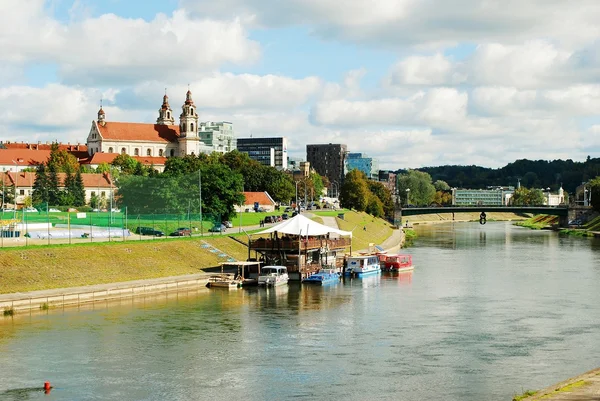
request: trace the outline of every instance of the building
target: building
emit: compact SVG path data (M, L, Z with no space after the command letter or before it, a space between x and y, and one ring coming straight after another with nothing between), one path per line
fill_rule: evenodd
M374 180L378 180L379 169L379 165L378 160L370 157L363 153L348 153L346 159L346 171L350 171L354 169L357 169L365 174L368 179Z
M233 128L233 123L224 121L222 122L204 122L200 123L199 134L200 139L205 145L208 150L206 153L216 152L221 153L231 152L237 148L237 142Z
M86 203L89 203L92 196L96 195L100 199L101 203L108 203L111 198L117 190L109 174L105 173L104 174L82 173L82 179L85 190L85 197ZM22 208L25 203L27 197L32 196L33 192L33 188L35 181L35 172L22 172L16 173L12 172L0 173L0 178L3 188L3 192L7 188L14 187L16 190L16 204L17 208ZM65 173L58 173L59 189L64 189L63 183L66 175Z
M383 170L379 170L378 173L378 181L382 183L385 187L389 189L393 196L394 194L395 196L397 187L396 185L397 177L396 173L390 172L392 171Z
M300 170L300 164L305 160L301 158L288 156L287 163L287 169L291 171Z
M508 205L508 202L514 192L514 187L500 187L496 188L492 188L484 190L462 189L452 188L452 205L459 206L504 206Z
M550 192L550 188L549 187L545 193L544 191L545 203L548 206L556 206L563 205L565 204L565 200L564 191L562 187L562 185L559 189L558 194L553 194Z
M339 193L340 187L345 175L347 148L346 144L333 144L313 144L307 145L307 160L312 168L320 175L326 177L330 181L330 189L335 190L332 186L337 186L337 192Z
M49 158L51 151L47 150L19 149L0 149L0 171L5 172L11 171L14 172L35 168L40 164L45 163Z
M255 138L237 138L237 150L240 152L247 153L251 159L255 160L264 165L274 167L279 170L283 170L287 169L288 158L287 149L287 139L283 137Z
M79 161L82 166L88 166L93 169L97 169L102 163L111 164L114 160L119 154L117 153L96 153L87 158ZM158 156L131 156L136 160L146 167L150 167L154 169L159 172L163 172L167 158Z
M267 192L244 192L245 200L244 205L235 205L234 207L236 212L252 211L253 212L255 211L255 207L260 208L267 212L271 212L275 210L276 203Z
M175 125L174 115L169 103L168 95L164 95L162 104L158 111L159 115L155 124L141 123L116 122L108 121L104 110L101 106L96 121L93 121L87 139L88 154L91 156L97 153L108 153L127 154L131 156L164 157L182 157L188 155L197 155L201 153L208 153L212 152L212 147L206 145L201 141L198 133L199 127L197 109L192 98L192 93L188 89L179 119L179 125Z

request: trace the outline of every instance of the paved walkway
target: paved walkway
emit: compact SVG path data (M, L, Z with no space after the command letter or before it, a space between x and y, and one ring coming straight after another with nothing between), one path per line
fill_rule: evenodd
M534 401L538 400L551 401L600 401L600 368L598 368L544 389L539 391L532 396L522 399L525 401Z

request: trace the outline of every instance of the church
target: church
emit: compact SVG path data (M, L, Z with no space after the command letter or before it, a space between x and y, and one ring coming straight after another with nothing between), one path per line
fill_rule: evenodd
M179 124L175 125L174 114L170 106L168 95L164 95L162 104L158 112L158 117L155 124L120 122L108 121L104 110L100 107L96 121L93 121L87 139L87 147L90 158L88 163L95 166L96 162L111 160L119 154L126 154L139 159L145 159L147 164L153 164L157 167L163 165L167 157L182 157L188 155L197 155L201 153L211 153L215 151L225 153L236 149L236 142L232 124L228 122L199 122L197 109L192 98L192 93L188 89L179 119Z

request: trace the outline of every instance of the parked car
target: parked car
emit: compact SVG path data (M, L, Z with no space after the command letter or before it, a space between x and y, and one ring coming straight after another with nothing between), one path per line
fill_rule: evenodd
M191 230L188 228L177 228L175 231L169 234L171 236L191 236Z
M570 225L582 225L582 221L578 219L574 220L572 220L567 223Z
M290 207L286 207L284 211L284 212L288 213L293 211L294 210Z
M4 212L6 213L10 212L11 213L15 212L15 209L13 208L5 208L1 210L0 211L0 212Z
M55 208L50 208L48 211L48 212L52 213L56 213L61 211L60 210Z
M292 217L296 217L294 216L298 215L298 213L299 212L295 211L292 213Z
M221 224L219 225L215 225L209 229L209 232L225 232L227 227L225 225Z
M273 223L277 222L277 217L275 216L265 216L264 221L264 223Z
M36 208L32 207L28 207L23 209L25 213L26 212L38 212L38 210Z
M230 221L224 221L222 224L227 228L232 228L233 226L232 222Z
M289 219L289 214L287 213L283 213L281 216L282 220L286 220Z
M164 232L154 229L150 227L137 227L135 231L136 234L145 235L151 235L155 236L160 237L164 236Z

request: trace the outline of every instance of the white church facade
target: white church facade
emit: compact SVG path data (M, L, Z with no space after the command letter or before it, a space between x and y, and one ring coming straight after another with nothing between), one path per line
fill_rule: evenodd
M99 111L97 120L93 122L87 138L87 144L88 152L91 157L98 153L111 154L115 157L119 154L125 154L138 158L144 157L152 158L158 165L163 157L163 164L167 157L182 157L188 155L197 155L201 153L224 152L235 149L235 137L231 123L199 123L199 118L196 107L192 98L192 93L188 89L179 119L179 124L175 126L175 120L173 112L169 104L169 98L165 93L156 124L119 122L108 121L102 106ZM233 143L233 147L216 146L211 142L207 143L203 141L200 132L205 136L207 131L214 124L217 131L224 124L228 127L229 143Z

